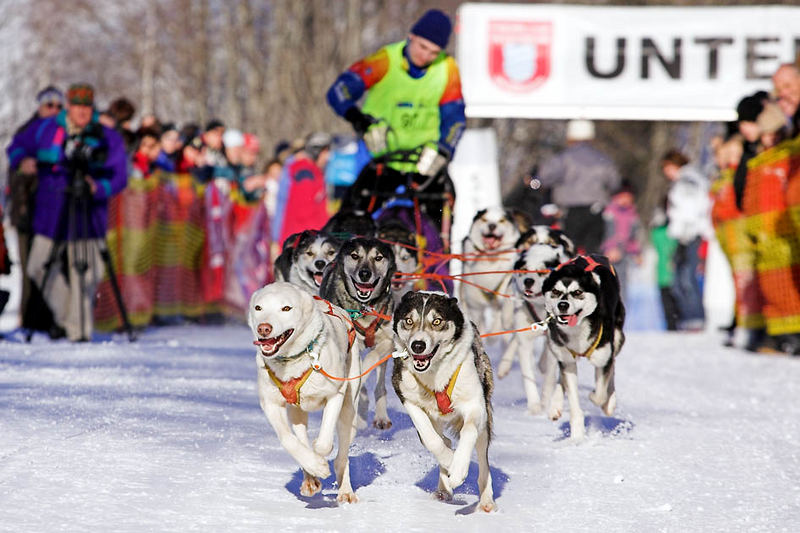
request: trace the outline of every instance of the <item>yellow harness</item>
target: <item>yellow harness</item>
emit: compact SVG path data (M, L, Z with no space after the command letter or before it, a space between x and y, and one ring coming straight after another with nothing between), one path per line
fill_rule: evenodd
M287 403L294 405L299 405L300 401L300 389L312 374L313 368L309 367L301 376L288 380L284 382L278 379L276 375L272 371L265 363L264 366L270 378L277 387Z
M603 326L601 323L599 331L596 338L594 342L586 352L582 353L578 353L567 347L568 350L572 355L575 360L579 357L590 357L597 347L599 343L603 333Z
M423 383L419 379L415 374L412 374L421 386L436 399L437 405L441 414L447 414L453 411L451 404L451 396L461 367L463 363L459 364L459 365L450 379L448 385L444 390L436 392L431 390Z

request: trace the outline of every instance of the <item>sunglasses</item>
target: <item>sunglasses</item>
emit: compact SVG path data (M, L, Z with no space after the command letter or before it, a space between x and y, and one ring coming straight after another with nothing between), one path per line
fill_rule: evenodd
M61 109L62 107L62 105L60 103L56 102L47 102L43 104L43 105L48 108L52 108Z

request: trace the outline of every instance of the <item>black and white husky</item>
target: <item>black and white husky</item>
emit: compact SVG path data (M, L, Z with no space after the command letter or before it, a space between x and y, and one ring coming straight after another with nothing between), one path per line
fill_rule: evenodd
M497 294L507 294L511 281L511 273L516 257L515 244L521 234L511 214L500 206L479 211L475 216L468 235L463 242L463 251L465 258L463 265L463 274L469 274L460 285L459 294L462 306L469 320L476 323L480 332L500 331L504 316L510 316L513 303L508 299ZM486 318L486 310L491 314L491 318ZM482 272L487 274L473 275Z
M276 281L287 281L314 295L318 294L325 268L335 257L341 244L339 240L323 232L312 230L306 230L300 233L290 236L284 243L282 252L276 260L274 269Z
M521 251L513 268L515 272L512 277L512 288L515 296L512 321L514 329L520 329L545 321L547 314L542 287L551 271L569 258L563 246L550 239L541 239L535 244L531 244ZM497 369L497 376L502 379L509 373L515 357L519 355L520 369L526 394L528 411L532 414L539 414L543 408L536 382L534 364L536 345L540 346L539 350L543 349L543 343L539 343L533 332L520 332L514 334L506 349ZM546 369L549 361L545 350L539 366Z
M390 245L373 238L357 238L345 242L341 247L334 261L326 271L320 289L320 296L349 311L366 313L353 319L358 336L359 349L370 349L363 359L362 364L366 369L393 351L393 335L389 318L394 308L391 291L391 282L396 270L395 258ZM378 430L391 428L391 421L388 415L385 381L386 367L385 363L378 366L375 392L375 413L373 424ZM363 387L360 399L359 426L365 426L368 401Z
M477 451L479 469L478 482L480 509L486 512L495 510L488 456L488 449L492 432L492 411L491 400L493 381L491 365L475 326L467 321L456 299L441 293L419 291L406 293L393 316L396 349L405 355L395 361L392 382L398 396L413 422L423 444L439 462L439 482L436 497L450 500L454 489L462 484L466 477L473 449ZM451 441L445 434L446 430L456 433L459 440L455 450L451 450Z
M547 349L557 362L561 375L560 384L555 386L556 365L551 365L545 377L544 392L553 391L549 406L548 414L553 421L561 416L564 394L566 393L570 409L570 431L572 440L581 440L585 434L583 413L578 398L577 363L580 358L586 358L595 368L595 389L589 396L591 401L602 408L606 416L613 414L616 404L614 377L615 359L625 340L623 330L625 311L621 298L619 282L606 257L598 255L577 257L552 272L543 285L547 312L556 318L550 322Z

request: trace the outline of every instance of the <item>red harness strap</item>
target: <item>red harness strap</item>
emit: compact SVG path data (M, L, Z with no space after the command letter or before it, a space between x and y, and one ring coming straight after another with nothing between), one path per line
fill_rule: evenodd
M300 400L299 393L300 389L305 383L312 373L313 369L310 367L300 376L284 381L279 380L269 367L265 364L264 366L267 371L269 376L280 392L288 404L298 405Z
M313 299L326 303L329 309L324 313L334 317L335 317L348 323L348 350L352 347L355 341L356 337L356 328L355 323L348 318L345 318L337 314L333 311L332 304L328 301L320 297L314 294Z
M385 305L382 309L376 313L376 318L366 327L361 326L356 320L353 325L360 335L361 334L365 339L365 346L369 348L373 347L375 344L375 336L378 328L387 321L383 317L389 305Z

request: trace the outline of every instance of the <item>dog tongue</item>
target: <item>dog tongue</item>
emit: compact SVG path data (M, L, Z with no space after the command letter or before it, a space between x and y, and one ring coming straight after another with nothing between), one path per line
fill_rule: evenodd
M573 327L577 325L578 318L576 313L571 315L568 315L567 320L567 325L571 327Z
M493 236L485 236L483 237L485 248L490 250L494 249L499 245L500 241L501 240L497 237Z

